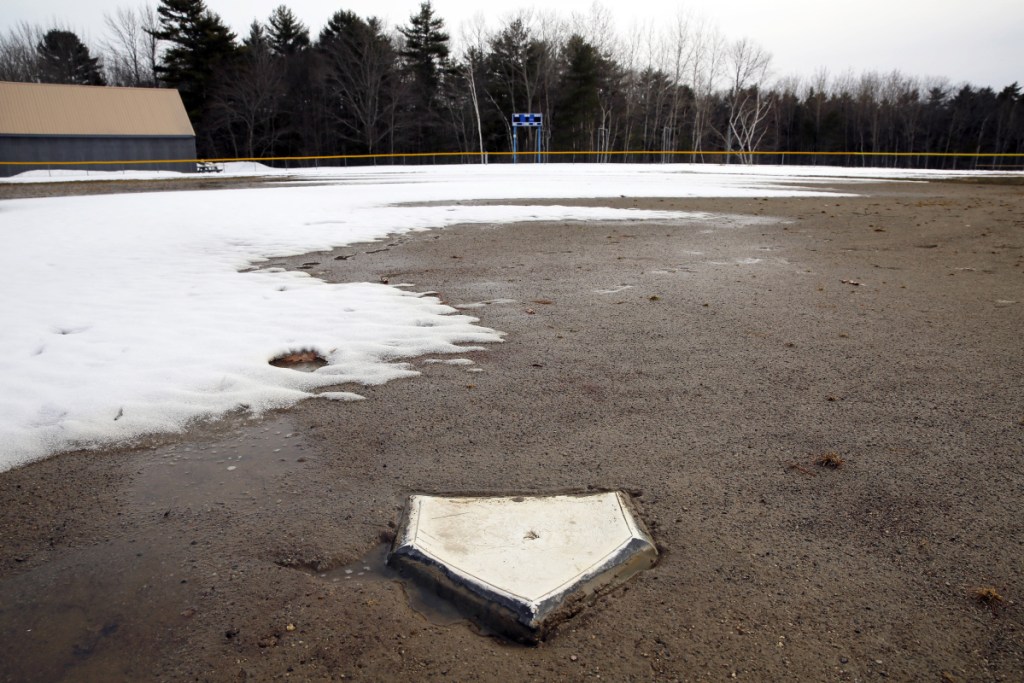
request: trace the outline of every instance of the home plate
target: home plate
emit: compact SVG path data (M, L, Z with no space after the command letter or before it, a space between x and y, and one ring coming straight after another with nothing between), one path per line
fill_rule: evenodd
M404 520L388 557L388 563L434 588L439 595L454 602L485 625L513 638L534 642L544 638L551 628L578 612L596 594L611 588L655 564L658 554L653 541L634 516L627 495L616 492L582 495L485 497L443 497L416 495L409 497Z

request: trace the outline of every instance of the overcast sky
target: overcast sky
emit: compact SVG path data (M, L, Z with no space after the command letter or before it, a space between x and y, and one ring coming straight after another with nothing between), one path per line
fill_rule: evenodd
M612 2L603 3L617 19L619 33L624 37L632 23L653 20L663 25L684 10L711 20L730 40L749 36L773 53L774 75L808 76L823 66L830 72L900 69L909 76L944 76L956 83L965 81L998 89L1015 81L1024 83L1024 0L636 0ZM76 31L91 47L103 38L103 15L123 6L140 7L145 0L0 0L0 27L5 29L21 21L48 26L58 23ZM405 24L419 6L419 0L292 0L286 3L310 28L314 38L334 10L343 9L386 19L391 26ZM553 10L567 17L573 12L588 13L593 0L559 0L555 2L482 2L478 0L434 0L433 4L454 37L463 23L480 13L492 27L516 9L535 7ZM254 17L264 20L282 0L206 0L209 8L220 15L236 33L243 36Z

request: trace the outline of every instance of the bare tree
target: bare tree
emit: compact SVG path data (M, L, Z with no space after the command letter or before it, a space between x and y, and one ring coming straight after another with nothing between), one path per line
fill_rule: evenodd
M102 45L107 81L112 85L139 87L155 87L156 83L155 73L158 57L158 40L151 34L158 30L158 21L155 9L150 6L137 7L120 7L112 14L106 14L104 18L108 36Z
M42 69L39 54L36 48L41 41L45 32L41 27L23 21L11 27L6 33L0 35L0 80L15 82L40 82L42 75Z
M915 148L919 127L919 121L923 112L923 102L920 81L895 69L884 79L882 91L883 100L886 110L886 149L895 152L910 152ZM893 166L899 165L898 158L893 158Z
M760 144L767 130L766 121L772 105L772 94L766 90L766 80L772 56L760 46L748 39L742 39L733 43L726 53L729 81L729 111L724 138L727 152L738 151L742 162L748 164L753 163L753 154Z
M564 61L560 57L561 49L567 42L570 36L568 25L557 12L541 10L532 13L530 33L536 37L533 46L533 51L536 58L533 76L536 80L535 91L537 102L532 111L541 111L549 123L542 128L543 138L543 147L549 150L554 129L552 117L559 77L564 67Z
M758 149L767 131L766 121L771 109L774 99L771 93L764 94L760 88L754 86L742 95L738 106L731 112L728 124L731 141L735 146L728 149L739 152L738 156L743 164L753 164L754 154Z
M399 99L398 54L393 38L386 34L383 24L374 17L364 21L352 15L350 29L331 39L324 47L330 66L328 85L340 108L337 119L342 128L342 136L363 145L367 153L377 152L382 142L394 133L394 121Z
M713 129L712 122L712 108L723 64L724 38L717 28L710 24L707 20L702 19L692 23L690 32L691 40L690 75L689 84L694 94L694 110L691 141L691 149L695 152L691 161L697 161L709 131Z
M625 41L620 43L616 55L616 60L624 67L626 75L623 85L624 90L625 108L624 114L625 124L623 136L625 150L630 150L634 148L634 138L635 114L638 109L642 109L642 83L638 75L641 71L643 40L646 28L649 32L650 25L643 27L634 23Z
M260 38L259 25L254 21L249 38L258 37L247 41L243 57L227 77L220 81L214 94L211 109L213 125L232 141L234 155L256 158L272 153L282 134L279 123L286 86L285 69L283 63L272 53L266 40Z
M802 94L813 117L813 136L811 143L813 149L819 151L822 143L822 129L825 106L831 94L831 86L830 77L827 69L823 67L816 70L807 83L807 88ZM818 157L811 157L811 164L818 164Z
M675 21L666 35L663 56L665 60L664 68L672 76L672 87L670 92L668 116L665 122L662 140L662 152L674 151L678 146L678 138L685 107L683 84L694 57L690 24L690 15L680 11L675 17ZM673 161L673 157L666 155L663 161Z
M858 151L862 153L869 152L873 153L878 151L878 135L880 122L878 105L880 96L882 78L877 72L872 71L862 73L855 85L855 98L854 121L859 141ZM862 165L867 165L867 156L861 156Z
M588 44L595 46L600 53L605 56L612 54L616 51L618 41L614 18L609 8L598 0L594 0L587 12L573 12L570 16L568 25L563 27L570 34L580 35ZM552 22L546 17L541 16L541 22L542 26L550 26ZM555 22L560 24L564 22Z
M464 22L460 30L462 47L464 51L463 57L460 61L463 65L463 69L470 91L470 96L475 118L481 163L487 164L487 155L484 148L483 131L483 126L480 106L477 73L483 69L484 57L487 43L489 39L483 15L477 13L470 22Z

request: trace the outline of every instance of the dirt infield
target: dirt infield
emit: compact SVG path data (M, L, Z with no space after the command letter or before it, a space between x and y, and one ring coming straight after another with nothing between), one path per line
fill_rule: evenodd
M1024 676L1024 227L1024 191L1016 186L951 183L840 184L860 197L752 200L599 200L575 203L709 212L730 217L696 222L569 223L458 227L272 262L334 281L412 283L507 333L505 343L465 355L475 366L414 362L422 377L356 390L370 399L353 405L314 400L260 419L237 416L124 450L65 454L0 475L0 680L578 680L1021 680ZM562 626L549 640L531 649L488 637L379 570L381 550L409 492L535 492L628 490L662 550L661 563Z
M288 176L263 176L222 177L194 174L177 178L145 180L94 180L67 182L0 183L0 199L12 199L109 194L220 189L235 189L259 187L290 181Z

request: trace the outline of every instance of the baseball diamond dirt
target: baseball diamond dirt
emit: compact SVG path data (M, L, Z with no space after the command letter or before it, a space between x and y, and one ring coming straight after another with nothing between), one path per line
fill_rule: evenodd
M412 283L506 333L505 342L461 356L474 364L412 362L423 376L375 387L346 387L369 398L359 404L311 400L276 415L234 416L122 449L66 453L0 475L0 679L5 681L520 680L784 680L1021 681L1024 673L1024 185L960 182L842 184L828 185L860 196L805 199L617 199L567 203L712 212L724 216L713 221L525 224L457 227L270 262L329 280ZM383 550L409 493L522 494L591 490L627 491L661 550L661 561L563 624L544 642L529 648L488 635L382 568ZM6 194L60 192L66 185L3 190Z

